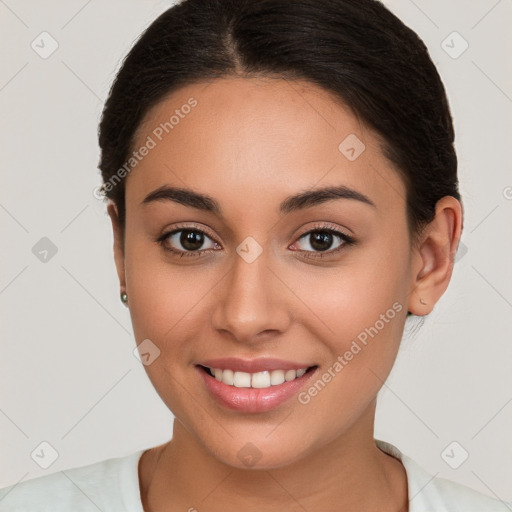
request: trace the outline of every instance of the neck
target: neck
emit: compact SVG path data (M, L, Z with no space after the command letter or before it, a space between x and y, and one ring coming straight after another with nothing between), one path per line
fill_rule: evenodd
M378 510L382 512L404 512L408 511L407 481L405 471L401 463L378 448L373 437L373 420L376 406L374 402L363 417L347 431L321 448L292 464L272 469L240 469L224 464L207 451L198 441L179 421L175 420L172 440L145 453L139 467L142 501L146 512L175 511L173 510L224 512L244 510L264 511L287 510L335 510L339 512L352 512L356 510Z

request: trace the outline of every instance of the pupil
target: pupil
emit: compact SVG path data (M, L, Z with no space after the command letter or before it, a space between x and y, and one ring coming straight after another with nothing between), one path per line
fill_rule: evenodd
M199 249L203 245L204 241L204 237L202 233L196 231L184 230L180 238L180 242L185 249L192 251Z
M332 242L332 234L327 232L318 232L310 236L312 237L311 246L314 248L321 251L329 248Z

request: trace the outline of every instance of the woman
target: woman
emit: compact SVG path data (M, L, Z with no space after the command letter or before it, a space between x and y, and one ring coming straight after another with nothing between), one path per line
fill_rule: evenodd
M148 28L126 58L110 92L100 125L101 168L114 238L114 253L122 301L129 307L140 356L153 386L175 417L173 438L163 445L99 463L32 480L4 490L0 510L207 511L253 510L401 511L502 511L506 505L453 482L433 478L393 445L373 438L376 396L392 368L408 315L427 316L448 286L463 224L452 121L444 87L421 39L375 0L186 0L166 11Z

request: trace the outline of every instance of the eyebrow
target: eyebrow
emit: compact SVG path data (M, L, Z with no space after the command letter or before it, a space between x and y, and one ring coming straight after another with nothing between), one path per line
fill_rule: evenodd
M358 201L376 208L376 205L368 197L361 193L345 186L330 186L325 188L308 190L286 198L280 205L279 210L281 215L287 214L315 206L332 200L347 199ZM186 188L172 187L168 185L163 185L147 195L141 203L141 205L146 205L154 202L163 201L171 201L189 207L216 214L222 217L222 211L219 203L213 197Z

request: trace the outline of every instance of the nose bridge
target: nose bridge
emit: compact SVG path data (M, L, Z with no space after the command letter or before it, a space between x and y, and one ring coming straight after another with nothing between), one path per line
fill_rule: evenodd
M281 331L285 329L288 317L283 300L279 300L279 282L270 269L270 251L262 248L249 237L237 247L237 253L233 255L233 260L231 270L224 282L221 298L218 302L214 317L214 325L216 329L230 331L234 338L240 341L251 341L260 333L264 331Z

